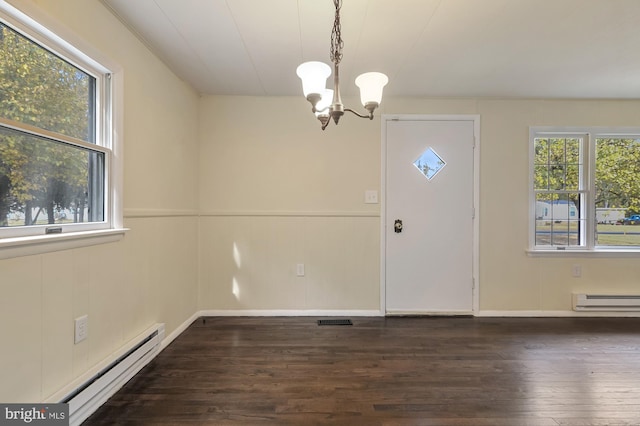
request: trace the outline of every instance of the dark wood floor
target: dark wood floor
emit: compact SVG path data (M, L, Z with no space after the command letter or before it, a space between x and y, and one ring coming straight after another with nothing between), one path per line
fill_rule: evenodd
M640 425L640 318L352 318L354 326L318 326L315 318L215 318L200 318L87 421L85 425L141 424L148 425L230 425L296 425L319 424L356 425L460 425L468 426L567 425Z

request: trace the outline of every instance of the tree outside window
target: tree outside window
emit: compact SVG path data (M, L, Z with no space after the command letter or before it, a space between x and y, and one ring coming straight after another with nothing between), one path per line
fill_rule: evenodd
M74 223L103 220L104 202L104 153L89 148L96 140L96 78L4 24L0 23L0 116L2 120L0 128L0 227L27 226L43 224Z

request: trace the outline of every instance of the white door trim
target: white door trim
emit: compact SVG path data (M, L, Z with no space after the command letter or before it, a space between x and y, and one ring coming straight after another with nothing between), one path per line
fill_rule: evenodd
M451 115L387 114L382 114L381 119L381 176L380 221L380 251L380 311L382 315L386 315L386 222L386 182L387 122L392 121L473 121L474 129L474 139L473 180L473 206L475 214L473 221L473 250L472 269L474 285L473 290L473 313L476 317L479 312L479 297L480 291L479 268L479 219L480 215L479 206L480 178L480 115L475 114Z

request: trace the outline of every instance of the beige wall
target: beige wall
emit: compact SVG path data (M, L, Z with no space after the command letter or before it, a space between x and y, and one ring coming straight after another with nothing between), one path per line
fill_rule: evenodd
M509 311L522 310L567 311L571 310L571 292L626 292L637 293L640 289L640 273L638 257L624 259L528 257L525 252L528 242L528 126L640 126L640 101L601 101L483 100L478 102L478 110L482 117L480 229L480 309ZM573 278L571 272L573 264L582 264L583 270L582 278Z
M38 4L43 11L81 39L120 65L124 73L124 191L125 226L131 229L120 242L84 248L0 261L0 337L0 402L21 402L46 400L100 363L138 334L157 322L166 323L166 334L170 333L195 313L197 309L197 160L197 94L177 78L155 57L97 0L39 0ZM84 314L89 315L89 338L77 345L73 345L73 319Z
M200 271L200 309L378 310L379 306L380 206L363 204L363 194L366 189L380 189L380 123L345 116L338 127L331 125L322 133L303 98L204 97L201 104L200 204L201 208ZM528 257L528 126L640 126L640 101L586 101L483 99L446 99L386 98L381 114L479 114L481 118L480 183L480 312L571 311L571 293L589 291L636 292L640 291L640 265L638 258ZM304 278L295 277L295 263L306 263L308 272ZM580 264L584 270L581 278L572 278L572 265ZM233 259L234 244L243 259L241 265ZM241 296L233 296L234 279ZM346 105L355 105L356 100L348 99ZM321 216L324 211L330 212L330 217Z
M364 190L379 189L380 151L380 123L345 118L338 129L332 126L322 133L304 98L230 97L206 97L201 100L200 117L200 265L200 308L211 310L379 310L379 205L364 204ZM297 263L305 264L305 277L296 277ZM234 279L237 292L233 293Z

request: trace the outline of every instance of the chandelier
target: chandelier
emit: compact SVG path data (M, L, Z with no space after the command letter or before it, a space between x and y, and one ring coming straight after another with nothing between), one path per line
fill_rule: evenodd
M383 87L388 83L388 77L384 74L377 72L369 72L359 75L355 80L355 84L359 87L361 101L368 114L361 114L344 106L341 99L339 83L339 65L343 56L342 51L344 43L341 37L340 11L342 4L342 0L333 0L335 7L335 18L331 36L331 43L330 58L333 64L334 72L334 90L326 89L326 80L331 74L330 66L322 62L314 61L306 62L298 66L296 73L302 81L304 97L312 104L312 110L320 121L322 125L322 130L325 130L331 119L337 124L346 111L350 112L359 117L373 119L373 113L381 102Z

